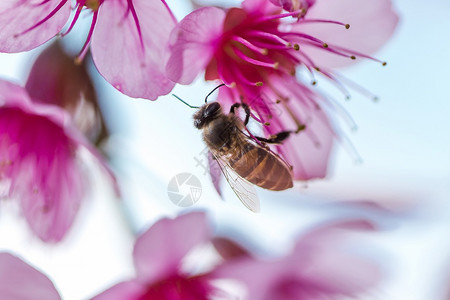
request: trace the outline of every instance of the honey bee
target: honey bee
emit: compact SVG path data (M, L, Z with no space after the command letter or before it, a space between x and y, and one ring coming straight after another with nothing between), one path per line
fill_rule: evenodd
M204 105L200 107L193 107L177 97L180 100L191 107L200 109L194 115L194 126L202 131L204 141L231 187L243 204L250 210L255 212L259 211L259 202L254 185L270 190L279 191L293 187L292 167L264 144L269 143L282 143L293 131L283 131L269 138L253 137L245 133L246 127L250 117L250 108L244 103L236 103L232 105L228 114L224 113L221 104L217 102L206 103L209 95L222 85L220 85L206 96ZM244 122L236 113L236 109L242 107L246 113Z

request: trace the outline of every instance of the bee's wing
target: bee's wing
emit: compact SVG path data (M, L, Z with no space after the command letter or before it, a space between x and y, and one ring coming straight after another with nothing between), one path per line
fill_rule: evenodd
M259 203L259 199L257 195L256 190L251 183L247 181L235 172L229 165L223 157L212 152L210 153L215 157L216 161L229 184L241 202L249 209L254 212L258 212L260 208Z

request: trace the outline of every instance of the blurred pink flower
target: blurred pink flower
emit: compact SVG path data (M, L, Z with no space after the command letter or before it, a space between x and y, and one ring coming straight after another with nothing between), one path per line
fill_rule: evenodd
M255 113L254 118L264 124L264 133L269 136L285 130L298 131L306 124L306 129L292 136L282 145L276 146L276 151L282 155L293 167L294 178L301 180L324 177L327 172L328 160L335 138L340 138L333 129L330 112L339 111L337 104L312 89L295 76L297 67L302 67L308 72L315 84L315 74L319 73L330 80L347 93L328 63L316 53L326 53L330 56L344 58L349 62L360 57L374 59L359 51L366 50L371 52L377 49L390 37L397 23L397 16L392 10L390 0L373 1L365 0L333 0L333 8L338 7L339 15L330 17L329 1L294 1L244 0L241 8L232 8L227 11L213 7L204 7L196 10L184 18L172 32L170 44L172 53L167 65L167 73L170 79L182 84L190 84L201 71L205 70L205 80L221 80L227 87L220 90L218 100L227 105L240 101L247 103ZM279 6L291 10L293 6L299 9L288 12L282 12ZM304 5L311 5L304 16ZM350 21L353 28L348 30ZM344 36L341 41L335 39Z
M3 251L0 255L0 299L23 300L37 299L54 300L61 299L52 282L43 274L27 264L17 257Z
M99 153L87 142L83 136L71 123L71 117L62 109L53 105L33 103L25 89L9 82L0 79L0 183L3 188L0 192L0 196L18 200L22 211L32 231L42 240L48 242L56 242L62 239L72 224L77 213L81 202L88 191L90 185L86 176L86 166L80 156L82 152L88 150L105 172L115 184L113 177Z
M90 45L94 62L101 75L118 90L132 97L140 97L154 100L161 95L166 94L172 90L174 83L166 78L164 67L168 57L167 42L170 33L176 23L175 19L164 0L76 0L75 5L75 13L73 19L64 35L68 33L73 27L83 10L90 10L93 16L91 26L85 43L77 59L82 60ZM71 13L71 0L13 0L0 4L0 52L14 53L30 50L44 43L59 33L67 22Z
M258 300L269 300L273 299L296 300L342 299L341 296L352 297L365 292L374 287L380 280L380 270L377 264L348 251L348 243L344 242L350 232L356 230L373 230L372 224L363 221L355 220L353 221L344 221L320 227L310 231L302 238L298 240L291 254L278 259L266 260L255 259L241 250L235 251L236 247L231 243L222 243L222 252L228 257L232 254L233 261L219 267L216 272L216 276L242 281L247 287L247 299ZM239 257L234 254L245 253Z
M188 253L197 246L204 245L210 241L211 235L210 228L207 223L206 216L202 213L191 213L172 219L163 219L157 222L137 239L134 249L133 255L136 272L136 278L118 284L92 298L96 300L120 300L124 299L133 300L155 299L186 300L198 300L207 299L222 292L212 285L211 281L214 277L213 272L198 274L192 274L182 269L182 263Z

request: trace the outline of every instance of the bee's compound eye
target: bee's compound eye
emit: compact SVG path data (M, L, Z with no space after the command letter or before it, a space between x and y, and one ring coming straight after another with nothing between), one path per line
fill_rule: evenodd
M206 108L204 112L204 117L207 117L212 116L220 110L221 108L220 104L217 102L211 102Z

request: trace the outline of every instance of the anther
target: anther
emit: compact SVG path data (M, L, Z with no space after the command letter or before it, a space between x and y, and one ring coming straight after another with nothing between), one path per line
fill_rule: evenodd
M273 65L274 70L275 69L278 69L279 65L279 62L275 62Z
M261 49L260 53L263 55L267 55L268 53L268 49L264 48L262 49Z
M256 86L261 87L259 86L263 86L263 82L259 81L260 82L256 82L255 85Z
M74 63L74 64L78 66L82 64L82 57L81 59L78 55L76 58L75 56Z
M386 66L387 64L387 62L382 62L382 66Z
M306 125L302 124L300 124L295 132L295 133L299 133L301 131L306 129Z
M278 99L276 101L277 104L281 103L281 101L282 100Z
M299 51L300 48L298 44L296 42L293 46L293 49L297 51Z
M327 43L323 43L323 45L321 45L325 48L328 48L328 44Z
M353 55L349 57L353 60L354 60L357 58Z
M345 28L348 29L350 28L350 24L345 24Z
M270 122L265 122L264 125L266 126L270 126Z

